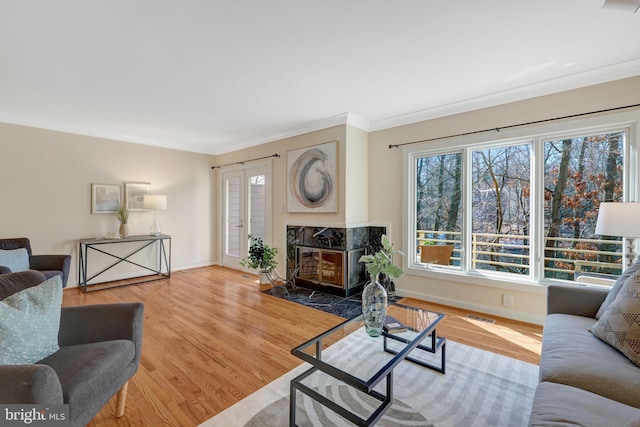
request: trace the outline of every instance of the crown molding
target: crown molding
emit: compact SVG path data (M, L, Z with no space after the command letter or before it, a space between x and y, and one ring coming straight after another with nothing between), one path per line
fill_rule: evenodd
M370 131L377 131L471 111L552 94L640 75L640 59L627 62L555 79L493 94L420 111L378 120L371 122Z
M366 132L369 132L371 127L371 122L368 120L352 113L347 113L347 117L346 124L354 127Z
M104 139L113 140L157 147L204 154L214 154L210 148L201 145L186 143L181 143L157 139L134 136L96 128L78 125L74 125L64 122L8 113L4 112L0 112L0 123L4 123L67 133Z
M276 133L262 138L255 139L250 142L239 141L231 142L223 149L211 154L221 154L277 141L302 135L309 133L326 129L337 126L346 125L350 125L367 132L369 131L370 125L369 121L350 112L346 112L300 125L283 132Z

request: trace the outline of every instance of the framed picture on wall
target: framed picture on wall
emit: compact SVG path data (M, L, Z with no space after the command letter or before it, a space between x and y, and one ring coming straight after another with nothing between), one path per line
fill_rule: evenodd
M120 205L121 197L121 186L117 184L91 184L91 214L108 214L117 213Z
M124 186L125 196L125 205L129 211L145 211L148 210L144 208L144 196L150 194L150 183L144 182L125 182Z
M337 190L336 172L337 168L337 141L332 141L324 144L293 150L287 152L287 180L288 184L287 207L288 212L337 212L336 194Z

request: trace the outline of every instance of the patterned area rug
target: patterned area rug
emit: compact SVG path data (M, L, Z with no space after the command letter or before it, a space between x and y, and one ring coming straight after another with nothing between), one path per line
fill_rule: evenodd
M444 427L501 426L508 427L527 426L534 393L538 382L538 366L447 340L446 363L447 369L444 375L407 361L401 363L394 369L394 404L376 425L383 426L426 426ZM203 427L226 426L264 427L289 425L289 381L311 366L305 363L202 424ZM330 396L335 401L358 413L366 414L373 410L373 405L366 397L341 383L324 376L314 377L313 386ZM296 422L301 426L351 426L349 422L298 392ZM382 338L371 338L361 331L357 331L358 337L347 346L341 340L322 354L327 358L338 357L358 359L352 355L370 352L380 352ZM377 389L384 391L385 381L381 382ZM356 369L368 369L361 362Z

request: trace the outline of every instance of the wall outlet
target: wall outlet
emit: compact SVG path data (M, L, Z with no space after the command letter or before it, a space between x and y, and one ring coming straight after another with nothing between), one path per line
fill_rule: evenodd
M505 306L512 307L513 305L513 296L508 294L503 294L503 305Z

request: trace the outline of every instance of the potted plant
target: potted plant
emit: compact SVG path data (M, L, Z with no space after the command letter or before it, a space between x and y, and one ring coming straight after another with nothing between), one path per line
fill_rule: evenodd
M266 284L270 282L267 275L271 270L277 266L277 262L276 258L277 252L277 248L272 248L264 243L263 238L249 235L250 244L247 258L243 258L240 262L241 266L259 270L260 284Z
M403 275L404 273L400 267L393 264L393 254L405 255L400 251L395 250L388 236L384 234L381 238L381 249L373 255L364 255L360 257L359 262L365 263L365 267L373 282L375 276L379 276L382 272L390 278L397 278Z
M119 234L123 237L127 237L128 235L128 218L129 212L126 208L125 206L121 205L118 210L117 214L117 218L120 223Z
M397 254L404 255L403 253L394 249L390 240L387 235L383 235L381 239L382 248L377 252L371 255L365 255L360 257L359 262L365 263L365 267L371 278L371 282L367 283L364 288L362 296L363 316L366 332L373 337L381 336L386 315L386 311L388 300L386 288L379 283L381 273L390 278L397 278L405 274L400 267L393 264L393 255Z

